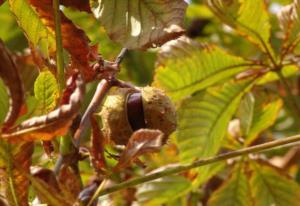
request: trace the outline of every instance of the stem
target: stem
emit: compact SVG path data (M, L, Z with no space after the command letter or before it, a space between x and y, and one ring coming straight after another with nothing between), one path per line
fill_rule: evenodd
M110 89L111 85L112 84L105 79L103 79L98 85L95 93L89 105L82 118L79 126L74 136L75 141L74 145L78 148L83 137L83 135L90 123L90 117L97 109L100 105L107 92Z
M294 95L292 94L291 89L282 73L282 71L281 70L277 70L276 73L280 79L280 80L282 83L286 92L287 96L287 100L291 107L294 108L294 109L297 114L298 118L300 117L300 109L299 109L297 101Z
M125 56L128 51L128 49L127 48L123 48L117 57L115 61L116 64L119 65L120 65L120 64L123 60Z
M189 170L195 168L221 161L237 157L244 155L266 151L272 148L274 149L275 147L289 145L290 143L294 143L300 141L300 134L297 135L269 142L263 144L257 145L226 153L217 156L201 159L189 164L184 164L158 172L154 173L141 177L132 179L110 187L102 190L98 189L94 196L95 197L103 196L123 189L134 186L160 178Z
M59 84L60 91L62 92L65 86L64 69L63 50L62 44L61 25L61 19L59 5L60 5L59 0L53 0L53 6L55 25L55 30L56 48L56 61L58 74Z

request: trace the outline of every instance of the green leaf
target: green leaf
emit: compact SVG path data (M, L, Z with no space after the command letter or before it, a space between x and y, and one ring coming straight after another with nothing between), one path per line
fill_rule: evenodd
M270 18L264 1L258 0L250 0L252 1L244 0L243 1L237 0L230 1L210 0L206 0L209 7L222 21L230 26L243 36L246 36L250 41L259 46L260 49L266 53L270 53L273 57L273 50L269 42L270 40L270 31L271 27L270 22Z
M268 206L272 205L281 206L298 206L300 201L300 186L294 181L290 178L286 176L283 172L265 163L259 162L261 163L253 162L250 165L252 170L252 174L250 180L250 184L253 195L257 206Z
M181 35L184 31L182 28L185 11L187 4L182 0L165 1L157 0L127 0L117 1L91 0L91 7L95 17L99 19L111 38L113 40L119 43L124 47L132 49L142 48L146 49L152 46L160 45L171 39L173 39Z
M209 206L249 206L253 205L252 203L250 190L248 182L248 178L245 174L243 170L243 163L240 163L236 165L234 169L231 173L231 177L225 181L221 187L212 194L209 200L208 205Z
M49 71L44 71L46 72L41 72L37 78L34 85L34 92L36 99L40 102L43 114L47 113L55 108L57 99L59 96L59 91L57 82L53 74Z
M0 123L3 123L4 120L8 111L9 107L9 96L8 96L6 88L2 80L0 78L0 109L1 107L0 112Z
M240 104L239 109L237 114L240 120L242 130L244 135L247 136L249 133L251 126L251 125L253 122L254 111L255 105L255 98L252 93L249 93L245 95Z
M210 88L206 91L198 94L190 98L183 102L178 112L179 119L178 128L176 135L182 161L186 162L190 162L198 158L207 157L215 154L221 146L223 137L226 133L228 124L238 106L242 96L252 87L253 80L246 80L248 81L228 82L220 88Z
M157 69L154 82L154 85L164 89L173 100L177 100L190 95L197 91L202 90L208 87L235 75L243 71L252 64L239 57L231 55L222 49L211 45L202 45L200 48L198 44L192 45L180 43L181 40L178 40L178 46L168 46L171 50L171 52L166 52L159 54L162 55L168 56L168 58L163 57L163 64Z
M26 34L27 38L35 45L41 45L45 50L45 46L50 52L54 52L56 48L55 41L54 32L49 29L42 21L37 14L34 9L29 3L27 0L8 0L10 7L11 10L17 19L19 26L23 29Z
M252 143L257 137L260 133L268 128L273 125L276 120L278 114L283 104L281 99L276 99L271 101L266 103L266 102L257 101L257 102L253 111L253 118L250 124L251 126L248 134L247 134L245 143L248 145ZM249 115L249 113L247 114L243 114L245 115Z
M148 182L143 184L137 188L137 193L136 195L138 202L145 206L160 205L175 199L179 197L184 193L191 188L191 183L189 180L182 176L177 176L173 175L157 179L158 180Z
M279 79L278 74L276 74L276 72L271 71L269 72L268 72L260 78L260 80L256 83L261 85L264 84L274 81L278 81ZM283 75L283 76L287 78L292 76L296 76L299 70L297 66L295 65L289 65L287 66L283 66L283 69L282 67L281 71Z

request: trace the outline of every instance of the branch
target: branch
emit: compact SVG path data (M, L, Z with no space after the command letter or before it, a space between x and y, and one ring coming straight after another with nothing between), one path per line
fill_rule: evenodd
M102 190L97 189L97 191L94 196L97 197L103 196L123 189L141 184L147 182L163 177L186 171L195 168L221 161L253 153L263 152L276 147L283 146L293 146L288 144L293 143L300 141L300 134L297 135L281 139L250 147L222 154L217 156L201 159L189 164L184 164L158 172L143 176L144 177L135 178L110 187Z

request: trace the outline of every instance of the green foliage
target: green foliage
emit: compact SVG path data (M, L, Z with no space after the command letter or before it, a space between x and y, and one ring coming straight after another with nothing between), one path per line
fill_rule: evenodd
M59 96L59 91L57 82L54 75L49 71L44 71L46 72L41 72L35 81L34 87L34 91L35 97L39 102L41 109L41 113L44 114L48 112L49 112L55 108L57 100Z

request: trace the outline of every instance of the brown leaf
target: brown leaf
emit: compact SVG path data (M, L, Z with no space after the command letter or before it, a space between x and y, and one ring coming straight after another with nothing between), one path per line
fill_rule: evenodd
M101 182L99 180L95 179L96 180L91 181L80 193L78 197L78 199L76 203L75 202L75 206L84 205L88 204L88 203L93 196L96 191L98 188ZM97 205L97 202L96 202L92 205Z
M0 40L0 76L8 88L8 92L11 100L10 101L10 105L9 110L6 116L3 127L4 130L10 127L14 124L20 113L22 105L24 101L24 96L23 87L19 73L16 65L1 39Z
M137 131L133 133L133 134L130 138L127 145L120 158L118 163L115 168L115 170L119 170L129 166L130 164L140 156L146 153L151 153L159 151L163 144L163 133L159 130L141 129Z
M70 195L74 202L75 201L81 190L81 185L80 178L76 173L71 167L67 165L63 165L59 172L58 179L59 185L60 183L60 189L61 187L64 192L65 190L68 194L69 197Z
M34 190L38 197L40 201L49 205L54 206L70 206L74 203L69 199L64 196L61 191L55 175L53 171L46 169L42 168L44 169L39 169L38 171L34 172L33 176L28 175Z
M104 142L105 140L103 134L98 125L98 123L94 116L91 117L92 136L91 141L92 139L91 152L91 161L96 171L101 171L105 166L106 165L104 155Z
M67 7L75 8L76 9L81 11L85 11L89 13L91 12L90 6L89 4L89 0L62 0L61 3L63 5Z
M28 178L23 173L29 173L29 169L31 165L31 156L33 152L33 143L23 142L15 145L11 145L2 141L0 144L0 149L6 151L6 159L2 173L0 175L0 180L3 176L3 183L0 182L3 187L5 191L5 195L9 205L15 205L15 201L19 201L18 202L20 206L28 206L28 200L29 182ZM15 193L18 199L14 199L14 195L12 193L12 188L10 184L12 184L14 189L14 193Z
M94 56L93 53L95 52L93 48L89 46L90 41L83 31L74 25L71 20L69 20L61 11L61 23L62 37L63 47L70 53L72 62L81 72L85 80L88 81L94 78L95 73L89 65L89 58ZM35 8L40 18L44 21L46 26L48 27L54 32L55 28L53 11L52 0L29 0L30 4ZM70 5L70 1L64 2L68 5ZM79 1L76 2L80 5Z
M42 140L50 140L57 136L64 135L67 131L73 120L78 114L85 90L85 86L81 76L77 73L72 76L68 81L67 86L62 98L62 105L55 110L45 115L34 117L25 121L18 126L10 130L6 133L2 133L2 138L6 139L12 142L17 142L23 140L27 141Z

